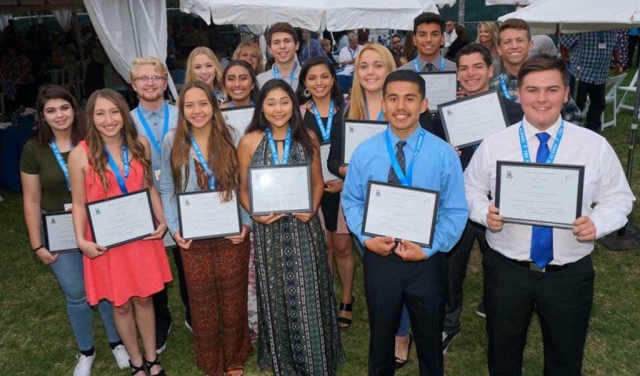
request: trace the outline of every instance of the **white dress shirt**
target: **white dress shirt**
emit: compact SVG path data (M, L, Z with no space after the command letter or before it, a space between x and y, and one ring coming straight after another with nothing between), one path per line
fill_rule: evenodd
M590 217L596 228L596 237L600 238L624 226L635 198L628 184L618 157L606 139L589 130L565 121L565 129L553 164L585 165L582 210L582 215ZM520 124L516 124L485 139L477 149L464 173L466 190L466 196L470 212L470 219L486 226L486 218L489 206L495 197L497 169L496 162L500 160L509 161L523 161L519 137ZM487 229L486 236L489 245L496 251L511 259L522 261L529 261L532 229L531 225L525 225L505 223L502 230L494 232ZM575 262L591 253L595 242L579 242L571 229L553 228L554 258L550 264L559 265ZM524 119L523 123L530 155L534 161L540 142L536 136L539 131ZM548 141L549 149L553 145L561 122L560 117L557 122L545 131L551 136ZM491 193L492 201L487 197Z
M339 57L339 62L342 63L346 61L352 60L356 60L355 59L362 48L362 46L358 45L355 50L353 50L348 46L345 47L340 50Z

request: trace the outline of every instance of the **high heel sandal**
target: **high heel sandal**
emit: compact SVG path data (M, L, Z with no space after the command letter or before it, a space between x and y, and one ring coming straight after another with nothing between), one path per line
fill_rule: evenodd
M349 328L353 320L345 317L342 317L338 316L338 321L340 329L345 329ZM352 300L350 304L345 303L341 302L339 306L339 311L350 312L352 312L353 305L355 301L356 300L354 296L352 296Z
M131 361L130 359L129 361L129 365L131 369L132 373L130 374L133 376L137 375L139 372L143 372L144 375L146 375L146 370L144 360L141 366L134 366Z
M163 368L159 373L155 374L151 374L151 369L152 367L157 365L161 366L161 364L157 357L157 355L155 360L151 361L148 361L143 355L143 360L145 365L151 376L167 376L167 374Z

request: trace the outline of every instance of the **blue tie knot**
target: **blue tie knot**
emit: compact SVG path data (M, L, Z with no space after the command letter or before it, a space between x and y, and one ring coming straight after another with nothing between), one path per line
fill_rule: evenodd
M536 136L539 140L541 144L546 144L548 141L550 137L550 136L548 133L544 132L539 132L541 133L537 133Z

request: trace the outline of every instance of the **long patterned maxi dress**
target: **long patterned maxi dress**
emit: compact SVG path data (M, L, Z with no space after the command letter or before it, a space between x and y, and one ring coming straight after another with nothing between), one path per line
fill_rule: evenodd
M275 375L335 375L338 364L345 360L338 327L333 284L327 258L326 243L318 216L314 216L308 223L304 223L289 215L270 225L265 225L254 222L255 254L257 281L259 321L259 337L258 364L261 369L271 368ZM272 154L264 137L252 157L252 166L273 165ZM289 164L310 163L311 158L306 155L303 147L294 140L291 144Z

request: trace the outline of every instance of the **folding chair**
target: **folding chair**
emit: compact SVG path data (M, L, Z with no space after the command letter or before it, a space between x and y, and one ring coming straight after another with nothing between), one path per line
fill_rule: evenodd
M628 75L625 73L620 74L620 75L609 78L606 83L606 88L605 100L606 104L613 103L613 119L609 121L605 122L604 117L604 111L601 118L601 130L602 130L610 126L616 126L618 109L617 104L617 91L619 87L626 77Z
M619 90L625 91L622 97L616 110L618 113L622 108L627 109L633 111L634 109L634 104L632 103L631 105L625 104L625 99L629 93L633 93L632 98L634 98L636 93L636 87L638 76L638 71L636 70L635 74L629 86L619 87Z

